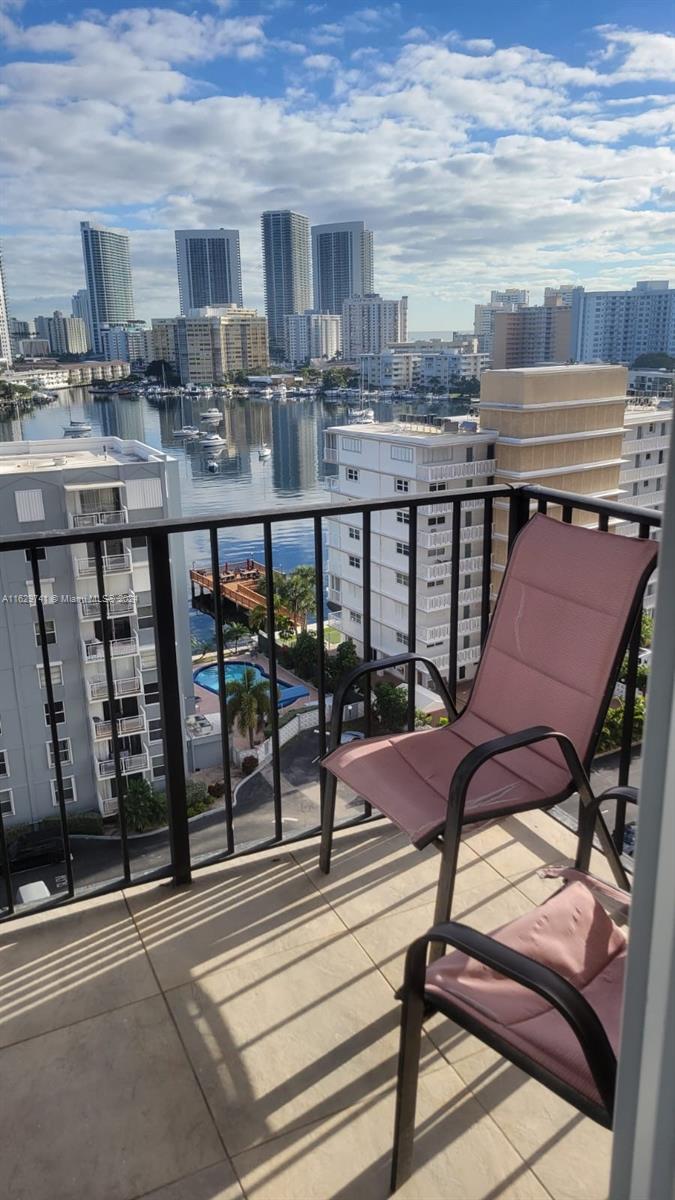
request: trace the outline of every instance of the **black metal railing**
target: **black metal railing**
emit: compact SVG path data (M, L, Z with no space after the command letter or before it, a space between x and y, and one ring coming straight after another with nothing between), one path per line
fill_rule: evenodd
M662 523L659 512L537 487L496 486L365 501L359 500L211 518L195 517L113 526L106 525L0 538L0 557L18 551L25 553L31 568L55 775L54 787L65 860L65 887L43 906L168 875L178 884L189 883L193 867L318 833L321 812L297 834L285 836L279 715L276 703L271 703L271 833L243 846L238 844L225 690L219 687L223 789L222 844L207 854L192 854L186 785L185 740L173 589L171 539L198 532L208 534L214 594L216 660L222 681L225 657L218 535L253 525L262 530L266 579L267 647L271 698L277 697L279 653L275 636L274 533L283 523L308 521L311 525L315 579L319 753L327 751L327 652L325 642L325 522L346 515L360 520L360 583L362 590L361 653L366 660L383 647L372 644L374 627L371 548L374 517L400 510L407 511L407 599L406 648L417 648L420 595L420 508L442 510L450 516L449 559L442 564L449 582L448 633L443 643L443 670L453 702L463 684L458 667L461 651L459 643L463 513L481 508L480 554L471 558L470 576L481 575L471 594L479 593L479 646L487 634L492 595L491 581L498 541L506 550L534 510L571 521L576 513L592 514L599 529L608 530L614 522L637 523L640 537L651 537ZM76 888L54 692L39 563L50 548L93 545L107 699L109 707L120 847L119 873L99 886ZM169 834L167 863L134 873L126 811L128 786L124 769L111 647L112 626L105 585L106 543L133 536L146 538L154 616ZM631 762L640 641L639 620L629 646L622 737L619 753L618 782L626 785ZM3 917L13 914L15 905L6 823L0 810L0 866L5 880ZM407 723L414 728L416 681L413 666L407 668ZM626 816L625 805L617 808L613 837L622 849ZM364 694L364 728L367 735L374 728L370 690ZM370 806L364 803L357 816L344 823L356 824L372 817ZM323 796L323 770L318 765L319 793Z

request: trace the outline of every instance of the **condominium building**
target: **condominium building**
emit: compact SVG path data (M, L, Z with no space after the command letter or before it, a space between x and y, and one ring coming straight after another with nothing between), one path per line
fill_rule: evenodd
M179 230L175 231L180 314L187 315L190 310L215 305L243 305L239 230L219 228Z
M310 225L307 216L288 210L263 212L261 219L265 300L270 352L274 359L284 359L286 352L286 316L305 312L312 307L311 288Z
M343 302L342 317L343 358L347 361L358 361L362 354L378 353L388 348L392 343L407 341L408 331L407 296L397 300L385 300L378 293L348 299Z
M570 306L572 305L576 289L576 285L561 285L556 287L545 287L544 294L544 305L551 304L555 305L559 303Z
M35 327L33 321L18 319L10 316L8 320L9 340L12 359L20 355L20 342L35 337Z
M87 339L87 350L92 350L92 335L91 331L92 325L88 290L84 288L79 290L71 297L71 304L72 316L81 318L85 322Z
M129 238L127 234L102 227L86 221L80 223L85 274L90 310L92 344L94 352L100 355L103 351L100 327L127 323L135 319L130 259Z
M391 348L380 352L360 355L359 362L361 387L388 390L409 390L413 385L421 354L410 351L396 350Z
M629 395L646 398L652 397L673 398L675 390L675 370L670 370L663 368L635 368L628 371L628 387Z
M30 338L23 338L18 341L17 350L17 354L25 359L48 358L52 353L49 339L41 337L34 337Z
M619 479L620 489L619 500L632 506L638 505L657 510L663 509L673 422L672 402L629 399L626 406L622 447L622 462ZM650 611L654 609L656 596L656 579L652 578L647 586L644 601L645 608ZM623 522L615 526L618 532L630 536L639 536L639 528L634 522Z
M146 540L133 534L133 523L179 515L177 463L171 456L141 443L114 438L0 443L0 483L3 495L3 533L16 536L60 529L98 529L117 522L128 526L128 534L105 544L104 561L107 612L111 620L111 651L122 770L127 779L142 778L159 783L164 775L153 611ZM117 811L115 771L111 738L111 705L106 680L93 544L49 547L39 557L41 595L45 603L46 632L66 805L75 812L98 809L107 818ZM3 663L0 714L0 803L6 824L32 822L53 814L57 803L53 748L31 566L23 552L3 554L0 564L0 588L5 601L0 607L0 641ZM178 639L177 648L184 712L193 711L190 647L184 565L179 546L173 546L174 594Z
M56 390L84 386L97 381L113 382L128 377L130 370L129 363L120 361L105 362L93 361L83 361L72 364L59 364L49 360L44 365L22 364L15 364L12 370L7 376L8 380L39 389Z
M571 342L572 356L576 361L591 362L599 361L632 364L639 355L647 353L666 353L675 356L675 289L671 289L667 280L639 281L631 290L586 292L583 288L575 288L572 307L572 329Z
M519 305L528 306L530 302L530 295L529 290L518 288L507 288L502 290L492 290L490 296L490 303L496 305Z
M0 249L0 364L7 366L11 366L12 362L12 349L9 330L7 304L1 246Z
M56 355L75 354L86 354L88 346L88 335L85 321L81 317L65 316L60 310L55 310L52 317L48 318L48 335L51 352Z
M329 360L335 358L342 350L341 317L328 312L315 312L311 311L301 314L293 314L286 317L286 334L287 360L291 365L296 366L315 359Z
M257 310L230 305L193 310L191 315L167 319L154 319L152 323L152 345L155 358L167 362L177 370L183 383L220 384L227 382L229 375L239 372L253 372L266 368L269 360L266 319L258 315Z
M151 360L148 356L148 332L143 321L137 321L119 325L103 327L101 331L103 353L105 360L120 360L139 365L146 365Z
M315 225L311 230L313 274L314 308L318 311L341 315L344 300L356 295L366 295L374 293L373 234L362 221Z
M451 388L457 381L480 377L481 373L489 364L488 354L454 348L435 350L414 350L415 343L407 343L406 350L393 347L378 353L360 355L361 386L385 389L408 389L413 386Z
M529 291L516 288L510 288L502 291L496 290L491 291L491 298L489 303L476 304L474 308L474 334L479 340L479 350L492 357L495 331L495 323L496 315L501 312L516 312L520 307L529 305Z
M494 314L494 329L492 355L492 366L496 369L507 369L568 362L571 356L571 337L572 309L558 300L554 303L552 302L539 306L522 307L515 311L499 311Z
M343 503L348 498L367 500L400 498L402 508L372 515L370 556L372 593L371 641L375 658L396 653L408 648L409 516L405 499L418 493L438 492L438 503L420 508L418 519L416 592L417 608L417 650L434 661L442 672L448 670L452 523L451 505L443 502L443 492L458 488L491 484L495 469L495 433L463 418L449 418L434 426L402 421L380 424L331 427L325 431L324 459L338 469L327 481L333 503ZM342 609L342 627L362 655L364 648L363 617L363 562L362 517L351 515L328 520L328 580L330 604ZM458 662L459 679L470 677L479 658L482 555L482 502L468 499L463 509L459 552L461 556ZM418 669L417 681L426 686L430 682L426 670Z

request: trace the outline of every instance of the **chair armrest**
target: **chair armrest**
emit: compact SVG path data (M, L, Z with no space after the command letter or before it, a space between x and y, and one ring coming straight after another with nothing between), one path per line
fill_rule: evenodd
M418 995L423 991L426 972L426 954L429 943L440 942L461 952L492 970L542 997L561 1015L573 1031L583 1052L601 1098L610 1116L613 1110L616 1076L616 1057L603 1026L595 1011L580 992L559 973L497 940L460 923L446 922L435 926L410 946L406 960L404 994L409 988ZM430 995L424 999L434 1005L434 997Z
M329 754L339 745L342 731L343 713L347 695L352 687L362 676L416 662L423 662L439 689L439 693L449 716L455 718L458 711L453 703L445 683L436 665L429 659L412 651L362 663L351 671L338 688L334 696L331 719L331 730L329 746Z
M602 802L612 800L618 800L638 805L639 799L639 792L637 788L629 786L615 786L608 789L597 796L594 800L594 805L599 806Z

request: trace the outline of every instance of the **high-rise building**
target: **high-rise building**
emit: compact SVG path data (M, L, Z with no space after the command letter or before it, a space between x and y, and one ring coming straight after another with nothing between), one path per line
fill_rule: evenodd
M101 329L102 346L104 358L109 361L124 361L132 363L147 365L150 360L147 356L147 331L143 321L125 323L124 325L106 326Z
M374 293L373 234L362 221L315 225L311 228L313 276L314 308L319 312L326 312L341 315L343 301L355 295L363 296Z
M271 357L282 360L286 353L286 316L303 312L311 308L310 226L307 216L288 210L263 212L261 219L265 299Z
M9 317L8 322L11 353L13 358L17 357L20 353L19 344L21 341L35 337L36 332L33 321L18 319L13 317Z
M18 341L18 355L27 358L49 357L52 353L49 339L41 337L34 337L32 338L23 338Z
M75 354L86 354L88 346L88 338L86 324L82 318L65 316L61 311L55 310L52 317L48 319L48 333L51 352L56 355Z
M571 306L576 289L576 285L561 285L556 287L546 287L544 291L544 305L552 304L553 305L560 303Z
M572 357L571 348L572 309L558 300L544 305L523 307L513 312L499 311L494 314L494 331L491 361L494 369L508 369L567 362Z
M620 470L620 502L632 506L642 506L661 511L664 505L673 420L672 401L662 402L655 398L642 400L628 399L625 411L622 456L623 460ZM652 577L647 586L643 602L646 610L654 610L656 597L656 578ZM631 521L613 525L615 531L628 536L637 537L640 532L638 524Z
M605 362L631 365L638 356L647 353L664 353L675 356L675 289L671 289L667 280L639 281L631 290L586 292L582 287L574 289L572 309L572 357L581 362Z
M111 738L111 716L117 715L122 771L128 781L140 777L157 784L164 775L153 608L146 541L134 537L129 523L129 535L105 542L103 564L110 629L114 697L108 695L93 550L85 543L42 550L40 569L50 667L66 803L69 811L98 810L105 818L117 812L115 766ZM3 492L3 532L14 535L59 529L85 529L179 516L178 463L168 454L139 442L107 437L0 444L0 475ZM0 587L3 593L26 596L27 603L0 605L0 642L13 648L5 657L2 691L3 818L11 825L34 822L53 815L57 802L54 750L50 734L45 676L30 567L22 553L4 554L0 563ZM192 712L193 692L185 572L180 545L173 544L172 555L181 709Z
M386 349L394 343L406 341L408 332L407 296L403 296L400 300L385 300L378 293L359 297L353 297L343 302L342 319L343 357L346 361L357 361L362 354L377 353Z
M10 367L12 363L12 351L9 328L5 285L1 247L0 248L0 361Z
M175 232L180 313L187 316L191 309L232 304L243 305L239 230L219 228L179 230Z
M87 348L89 351L92 347L91 316L88 291L85 287L79 290L72 296L71 304L72 316L81 318L85 323L87 334Z
M425 349L423 342L418 349L414 342L403 346L392 347L379 353L365 354L360 357L361 383L363 387L389 388L430 387L437 386L450 390L458 381L479 378L482 372L489 364L488 356L468 346Z
M248 373L267 368L269 360L266 319L258 315L257 310L231 305L192 311L190 315L167 319L152 319L152 346L155 359L166 361L180 374L182 383L213 384L226 383L230 375L242 371Z
M292 365L300 365L312 359L331 359L340 353L342 347L341 328L341 317L330 313L319 313L310 311L302 314L293 314L286 317L286 341L288 362Z
M474 308L474 334L479 340L478 349L491 357L493 352L496 315L501 312L516 312L520 307L529 305L529 291L522 289L513 288L502 291L492 290L490 303L476 304Z
M111 230L86 221L80 223L85 274L91 315L92 346L95 353L102 354L101 326L115 325L133 321L135 317L130 259L129 238L127 234Z
M529 290L517 288L509 288L502 290L491 290L490 304L507 305L529 305L530 299Z

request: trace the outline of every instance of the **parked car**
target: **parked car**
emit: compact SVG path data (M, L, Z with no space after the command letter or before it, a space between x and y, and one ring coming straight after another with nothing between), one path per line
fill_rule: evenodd
M61 863L65 860L64 846L61 837L50 831L35 829L22 833L8 843L7 850L10 867L14 872L49 864Z
M365 736L364 732L353 730L348 730L341 733L340 744L345 744L357 740L363 740Z

